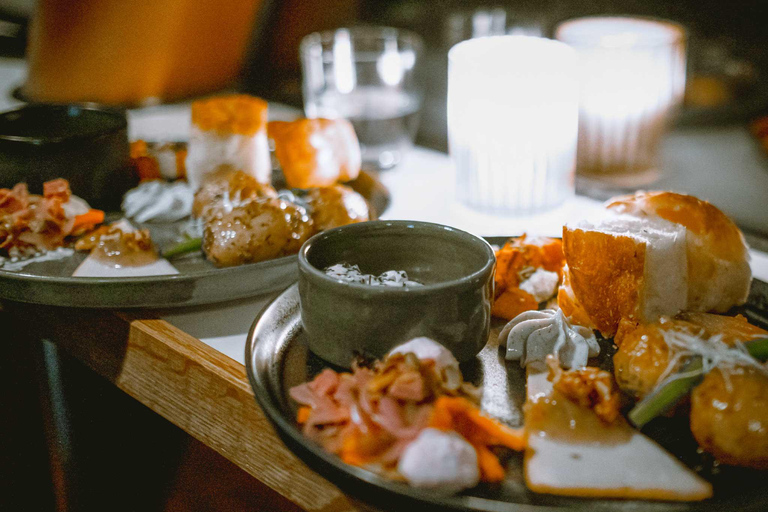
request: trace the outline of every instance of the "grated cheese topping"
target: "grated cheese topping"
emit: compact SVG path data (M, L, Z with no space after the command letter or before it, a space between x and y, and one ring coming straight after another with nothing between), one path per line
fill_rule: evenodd
M729 345L723 341L723 336L719 334L706 337L703 330L698 333L693 333L686 329L661 330L663 338L669 348L671 357L666 368L658 380L657 387L667 382L682 378L694 377L698 375L705 375L716 367L722 371L726 385L730 388L729 373L735 371L740 367L751 367L768 376L768 367L750 355L748 351L742 342L737 342L733 345ZM679 372L680 367L686 362L699 357L702 363L701 368ZM749 339L758 339L761 335L757 335Z

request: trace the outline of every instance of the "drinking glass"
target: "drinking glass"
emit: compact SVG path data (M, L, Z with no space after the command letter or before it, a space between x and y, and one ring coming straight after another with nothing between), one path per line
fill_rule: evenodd
M383 27L357 27L310 34L303 39L300 48L303 76L303 88L305 113L308 117L345 118L353 124L359 140L364 165L381 170L396 166L412 145L417 131L422 100L422 91L415 71L421 56L422 40L416 34L398 29Z
M575 51L563 43L541 37L505 35L473 39L456 44L449 52L447 113L449 150L456 167L456 196L460 202L474 209L496 214L536 213L553 208L574 194L574 180L578 119L578 87Z
M563 21L556 29L556 38L572 46L579 53L581 86L577 172L580 190L599 195L601 190L609 192L613 189L631 189L650 184L659 177L657 161L661 139L666 129L670 112L680 104L684 93L686 69L686 32L680 25L664 20L636 17L606 17L596 16Z

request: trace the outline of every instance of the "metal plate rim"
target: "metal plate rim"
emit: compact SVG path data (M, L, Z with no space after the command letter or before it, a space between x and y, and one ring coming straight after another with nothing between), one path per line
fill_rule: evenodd
M451 510L469 512L493 512L503 510L525 512L549 512L571 510L590 509L590 501L575 505L559 506L495 501L490 499L464 495L444 496L410 487L405 484L389 481L369 471L345 464L337 457L327 452L307 439L293 421L286 417L280 407L276 394L280 393L263 373L258 371L257 346L262 335L269 330L272 313L287 302L298 303L298 285L294 284L279 295L263 308L256 317L249 331L245 348L245 358L247 375L257 403L262 409L283 442L311 469L328 479L351 496L371 503L369 499L360 495L375 494L382 500L395 501L401 506L418 506L424 510ZM709 509L705 502L687 502L690 510ZM485 237L491 243L502 243L510 237ZM269 363L283 365L283 360L273 360ZM658 503L640 500L636 503ZM277 371L282 372L281 366Z
M114 277L75 277L32 274L25 270L15 271L0 270L0 300L31 304L102 309L174 308L219 303L268 294L283 289L296 281L298 277L298 258L297 253L269 260L230 267L201 269L183 273L154 276ZM389 191L374 173L363 170L360 177L375 185L369 197L364 193L378 217L386 210L390 202ZM119 292L131 287L162 288L188 286L187 294L176 297L155 294L153 299L148 299L145 293L128 294ZM230 281L240 278L250 277L268 283L262 287L244 286L234 293L230 290L212 291L219 281ZM205 289L207 293L193 293L198 286ZM30 287L34 289L34 293L29 292ZM61 291L66 288L66 294Z
M431 492L417 489L404 484L388 481L372 472L345 464L335 456L328 453L318 446L313 446L292 422L285 418L276 404L272 387L255 368L257 354L256 347L259 335L265 328L265 323L260 320L269 318L271 312L284 302L298 301L298 284L293 284L265 306L255 319L249 331L245 349L246 371L257 403L261 407L283 441L291 446L293 453L300 452L300 459L316 472L318 467L332 472L335 478L332 483L343 486L345 491L351 489L352 485L343 485L345 480L349 483L364 484L367 490L382 493L390 498L415 506L427 505L435 510L497 512L503 510L512 510L522 512L553 512L563 510L562 508L526 504L504 503L472 496L454 496L440 497ZM363 494L359 488L349 494Z

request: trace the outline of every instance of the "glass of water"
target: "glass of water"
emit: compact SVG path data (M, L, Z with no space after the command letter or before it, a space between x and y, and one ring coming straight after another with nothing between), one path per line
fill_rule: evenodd
M310 34L303 39L300 48L303 76L303 87L305 114L311 118L346 118L353 124L360 142L363 164L381 171L396 166L413 144L419 121L419 113L422 103L422 91L415 71L421 57L422 39L414 33L387 27L354 27Z

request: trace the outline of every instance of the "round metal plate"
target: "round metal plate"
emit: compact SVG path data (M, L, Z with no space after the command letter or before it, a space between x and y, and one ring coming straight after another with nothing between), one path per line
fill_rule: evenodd
M175 275L100 278L92 277L71 277L74 271L85 258L86 254L78 253L65 259L32 263L17 272L0 269L0 300L71 307L104 308L135 308L176 307L215 303L269 293L283 289L298 279L297 255L286 256L272 260L232 267L217 268L199 251L173 260L173 264L180 273ZM383 213L389 202L388 192L373 174L363 171L357 179L349 184L369 201L377 215ZM152 239L161 250L175 243L186 221L175 223L147 223L136 227L149 229Z
M303 436L295 421L297 407L288 396L289 387L308 381L329 365L309 352L301 324L298 288L295 284L286 290L264 309L251 328L246 345L246 367L256 399L287 446L311 468L339 487L352 498L379 510L462 511L520 511L579 510L623 512L634 511L668 512L768 510L768 488L764 486L765 472L722 467L716 473L704 472L715 488L715 498L702 503L682 503L557 497L529 492L523 482L522 456L514 456L507 460L507 479L499 485L483 485L456 496L443 496L384 479L374 473L346 464ZM484 387L483 410L514 427L522 423L522 404L525 398L525 375L517 363L507 362L496 340L501 324L494 326L488 344L475 361L461 366L465 379ZM651 423L645 432L691 467L702 463L685 418L676 420L663 418ZM768 328L768 284L754 280L749 302L741 311L755 324ZM603 340L606 356L604 363L610 364L610 340ZM488 239L492 243L498 243L504 239Z

